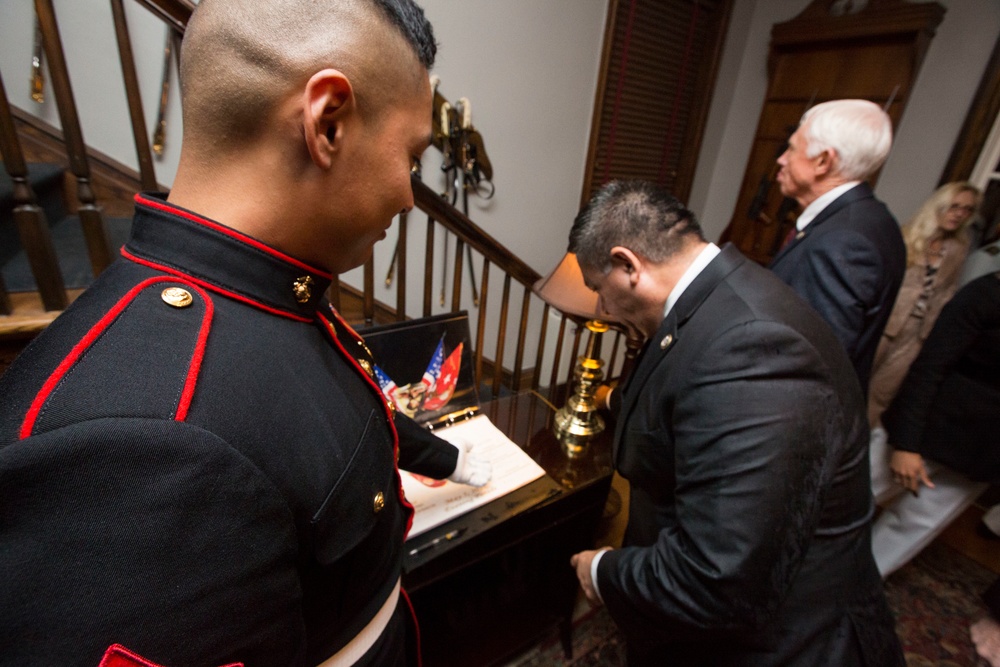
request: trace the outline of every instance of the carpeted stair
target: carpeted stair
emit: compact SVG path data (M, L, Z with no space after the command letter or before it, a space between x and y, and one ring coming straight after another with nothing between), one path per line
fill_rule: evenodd
M64 218L67 214L63 195L64 169L60 165L43 163L28 164L29 182L50 225ZM13 222L12 211L14 207L13 190L13 181L0 162L0 265L6 265L20 250L20 244L16 227Z
M67 214L63 192L64 170L61 165L34 163L29 165L29 181L49 224L65 286L70 289L84 288L94 280L79 217ZM0 165L0 269L8 292L28 292L38 290L26 256L21 246L12 214L13 206L13 181ZM117 249L127 240L131 225L130 219L104 218L112 248Z

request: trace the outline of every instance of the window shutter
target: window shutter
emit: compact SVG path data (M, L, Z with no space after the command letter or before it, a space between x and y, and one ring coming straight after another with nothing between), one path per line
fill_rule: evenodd
M664 186L684 201L688 195L732 0L610 0L601 75L595 107L583 200L587 201L594 190L609 180L631 178L651 180Z

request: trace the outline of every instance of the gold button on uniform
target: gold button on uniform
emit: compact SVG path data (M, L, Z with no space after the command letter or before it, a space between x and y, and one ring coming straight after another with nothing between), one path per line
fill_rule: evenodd
M183 308L189 306L193 303L193 297L187 290L177 287L168 287L162 291L161 298L164 302L173 307L178 308Z
M668 334L660 341L660 346L662 350L666 350L673 342L673 338L672 334Z
M358 363L360 366L370 378L374 379L374 373L373 368L370 362L365 359L357 359Z
M374 495L373 505L374 513L379 513L384 508L385 504L385 500L383 492L379 491Z

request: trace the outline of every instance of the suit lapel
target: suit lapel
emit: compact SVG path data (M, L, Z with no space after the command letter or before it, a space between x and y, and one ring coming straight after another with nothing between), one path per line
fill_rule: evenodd
M790 252L795 248L811 234L817 230L822 224L848 205L862 199L872 197L873 193L867 182L861 182L860 184L848 190L828 205L800 232L795 236L791 242L784 246L770 262L769 267L773 268Z
M716 287L734 270L747 260L732 244L726 244L722 250L694 280L683 293L661 324L655 335L649 340L634 369L623 388L621 411L618 416L613 444L612 459L617 467L620 442L626 425L646 384L657 368L667 357L683 336L684 325Z

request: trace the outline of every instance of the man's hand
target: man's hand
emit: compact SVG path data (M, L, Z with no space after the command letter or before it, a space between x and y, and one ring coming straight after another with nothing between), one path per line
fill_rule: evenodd
M921 483L930 488L935 487L928 475L922 456L917 453L897 450L892 454L890 465L895 481L916 495Z
M597 594L591 575L591 566L594 558L599 552L610 550L610 547L605 547L599 550L589 550L577 553L571 557L570 564L575 570L581 587L590 603L595 606L603 605L602 601Z
M599 409L609 409L609 397L613 389L610 385L602 384L596 388L594 395L594 401Z
M478 456L472 452L474 445L470 442L463 442L455 445L459 451L455 469L447 479L451 481L476 487L481 487L488 483L492 476L492 464L487 460Z

